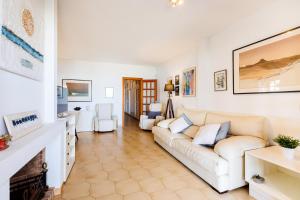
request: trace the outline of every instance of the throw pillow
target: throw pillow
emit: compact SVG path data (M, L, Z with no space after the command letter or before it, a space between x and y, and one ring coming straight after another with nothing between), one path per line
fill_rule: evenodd
M175 118L171 118L173 119L169 119L161 121L156 125L159 127L168 129L169 128L169 124L175 120Z
M173 121L169 126L170 129L173 134L176 134L181 132L189 127L193 124L188 118L185 114L182 114L179 118Z
M150 111L150 113L149 111L147 117L148 115L148 119L156 119L156 117L161 115L161 112L154 112Z
M200 128L200 129L195 137L192 142L193 144L202 145L213 145L215 143L216 137L220 128L221 125L219 124L209 124Z
M230 121L222 123L217 135L215 140L215 144L221 140L225 139L227 136L230 129Z
M198 132L200 127L195 125L193 125L183 131L183 134L186 135L191 138L194 138L197 133Z

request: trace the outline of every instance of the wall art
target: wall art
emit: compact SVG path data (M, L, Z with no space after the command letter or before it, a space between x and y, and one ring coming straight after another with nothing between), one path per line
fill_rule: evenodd
M36 0L10 0L8 1L1 1L0 20L0 27L1 31L0 36L0 69L10 72L36 80L42 80L43 74L43 66L44 58L43 54L44 48L44 1Z
M227 89L227 70L220 70L222 71L218 71L214 73L214 90L217 91L226 91Z
M234 94L268 93L295 92L300 92L300 27L298 27L293 29L270 37L237 49L233 51L233 76Z
M175 85L180 85L180 77L181 76L177 75L175 77Z
M175 96L179 96L180 94L180 86L178 85L176 86L175 87Z
M63 79L62 82L62 86L65 88L67 88L68 94L68 101L71 102L91 102L92 100L92 80L87 80L69 79Z
M31 111L29 112L28 112L12 114L4 116L4 120L8 131L12 141L16 140L22 137L39 128L42 126L42 121L40 116L38 112L36 111Z
M193 68L189 68L185 70L184 70L182 78L182 93L184 97L192 97L196 96L196 67L191 67Z

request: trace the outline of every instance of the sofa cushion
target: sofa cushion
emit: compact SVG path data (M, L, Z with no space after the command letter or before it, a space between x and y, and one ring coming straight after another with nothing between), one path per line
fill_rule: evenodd
M202 127L201 127L197 134L194 138L192 142L197 145L214 145L216 138L217 135L219 130L220 130L220 124L208 124Z
M264 139L265 138L264 131L264 125L265 119L264 117L254 116L240 116L211 113L208 113L206 119L205 123L207 124L216 123L223 123L229 121L231 122L230 132L229 133L233 135L246 136L252 136Z
M99 120L99 131L101 132L105 132L112 131L114 128L114 121L112 120Z
M173 119L168 119L160 121L157 125L158 126L162 128L164 128L168 129L169 128L169 124L175 120L175 118L171 118Z
M169 127L172 133L176 134L181 132L186 129L192 125L193 125L192 123L189 119L185 114L182 114L181 116L169 124Z
M196 163L201 167L212 173L217 174L215 175L220 176L228 173L228 162L222 158L217 154L216 154L212 148L206 147L199 145L192 144L192 139L188 138L189 139L178 139L174 140L172 145L174 149L184 155L186 155L186 158L191 160Z
M194 138L197 133L198 132L200 127L195 125L193 125L183 131L181 132L191 138Z
M193 124L199 126L203 126L205 124L206 112L194 110L187 109L182 107L181 107L177 109L176 116L178 117L183 114L184 114L191 120Z
M155 136L159 138L165 143L171 147L173 143L174 139L185 139L189 138L189 137L183 134L175 134L171 133L169 129L167 129L159 127L155 126L157 127L153 127L152 131Z
M215 145L214 150L217 154L221 156L227 160L237 157L240 157L244 156L245 152L246 151L265 147L267 142L262 139L256 137L248 136L233 136L226 139L222 140Z

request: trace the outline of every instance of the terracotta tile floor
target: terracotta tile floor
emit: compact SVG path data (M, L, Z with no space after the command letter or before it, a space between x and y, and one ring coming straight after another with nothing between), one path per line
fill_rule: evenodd
M56 197L57 200L67 200L71 199L78 200L206 200L204 199L213 200L221 199L228 200L249 200L248 192L247 188L243 188L220 195L211 188L205 182L190 171L160 147L154 143L152 133L142 131L135 127L130 125L125 128L118 131L118 133L106 133L102 134L84 133L79 134L79 141L76 148L76 162L67 182L64 184L61 196Z

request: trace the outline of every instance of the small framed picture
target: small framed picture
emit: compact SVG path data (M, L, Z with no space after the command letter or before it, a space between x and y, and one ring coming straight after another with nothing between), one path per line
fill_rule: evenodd
M214 73L214 90L217 91L226 91L227 89L227 70L220 70L222 71L218 71Z
M180 85L179 76L180 75L176 75L175 78L175 85Z
M178 84L176 87L175 85L175 96L179 96L180 93L180 89Z
M114 88L110 87L106 87L105 90L105 97L108 98L113 98L114 96Z

